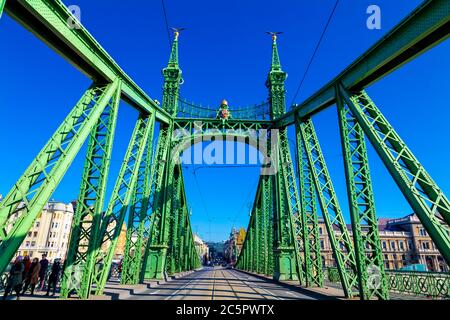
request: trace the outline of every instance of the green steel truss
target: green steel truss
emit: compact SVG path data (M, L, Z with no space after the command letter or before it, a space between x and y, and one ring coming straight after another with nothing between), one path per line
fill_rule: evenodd
M150 245L153 241L149 241L151 237L155 218L159 219L158 214L164 194L165 184L165 168L167 167L166 163L168 162L168 151L170 144L170 129L161 126L159 134L155 157L153 162L151 191L149 197L149 206L150 214L147 214L143 236L144 239L142 247L145 248L141 268L139 277L141 282L145 279L151 278L150 274L150 269L147 268L147 263Z
M302 142L304 143L315 186L318 193L318 197L334 256L339 272L344 292L346 296L350 297L358 293L358 281L356 263L354 250L345 221L343 217L333 185L326 165L324 156L321 150L311 119L307 119L299 124Z
M316 199L317 195L304 143L301 138L299 124L297 121L296 126L297 160L301 197L301 215L303 230L303 236L305 263L305 272L306 276L305 283L306 286L323 286L323 273L320 240L318 226L318 216Z
M261 110L241 110L228 120L215 118L213 108L194 116L188 112L189 118L177 117L182 72L178 64L178 31L175 35L168 66L162 71L165 79L162 108L143 92L84 28L69 28L67 23L70 13L61 1L28 0L0 1L0 17L4 7L6 12L74 64L95 82L86 92L0 204L0 272L5 269L86 140L90 136L61 288L62 297L73 295L86 299L93 293L101 295L111 269L112 261L123 224L128 221L121 283L136 284L147 279L162 279L165 275L198 268L200 261L194 242L181 167L177 160L181 152L194 142L216 135L243 137L246 143L256 146L261 142L278 140L278 144L265 150L278 171L273 175L261 175L244 243L237 261L237 267L251 272L270 275L279 280L299 279L303 286L323 286L324 278L318 228L320 207L330 240L339 278L347 298L359 294L361 299L388 298L388 287L383 266L365 139L367 137L447 262L450 263L450 202L365 92L360 90L449 36L448 25L450 9L446 0L426 1L336 78L303 103L286 112L285 89L284 84L287 74L282 70L275 35L272 42L272 61L266 82L269 93L268 103L261 105ZM347 190L354 242L350 237L310 116L337 103L346 176ZM107 208L103 211L119 100L124 100L140 112ZM298 177L295 173L288 142L287 125L296 125ZM157 120L160 127L156 149L153 153L153 136ZM378 272L378 282L373 282L373 270ZM267 131L274 128L279 129L276 133Z
M450 202L409 149L364 90L350 95L344 88L340 87L339 91L351 111L364 131L373 146L414 211L431 237L448 264L450 264Z
M61 288L61 296L67 298L70 294L74 294L85 300L89 295L89 272L95 261L93 253L94 249L94 245L97 241L104 201L111 156L115 129L120 97L120 84L115 95L103 112L99 119L96 127L91 131L80 189L79 197L77 201L73 220L71 234L68 251L65 263L65 269L62 277Z
M107 85L92 85L86 92L23 174L15 184L0 205L0 271L5 269L34 223L36 218L43 208L56 188L89 134L98 122L105 108L113 98L119 85L119 80Z
M337 88L337 105L345 167L347 186L347 191L352 225L353 237L359 280L360 297L363 299L370 299L377 296L381 299L388 299L388 292L378 227L378 223L375 210L375 205L368 161L364 132L349 109L345 106Z
M142 261L144 244L145 240L144 237L145 229L149 228L150 220L149 203L154 171L154 165L152 168L153 138L154 129L152 128L149 136L147 140L147 146L144 151L140 165L134 190L131 202L131 206L128 215L127 229L121 280L121 284L138 284L140 280L140 276ZM153 128L155 119L150 119Z
M131 199L136 183L141 161L147 145L148 138L152 133L154 126L154 116L141 114L138 118L120 170L115 185L111 198L106 211L103 216L100 228L98 241L95 245L95 266L89 271L92 277L93 290L95 294L102 294L105 285L108 277L118 238L127 212L131 206Z
M286 128L280 130L279 135L279 149L280 161L279 166L281 175L283 176L284 190L288 212L287 212L290 219L291 232L293 239L293 244L295 249L297 270L298 277L301 284L305 285L306 271L307 271L304 264L305 260L310 260L310 257L305 255L305 252L309 251L309 241L304 242L304 220L301 214L300 201L297 185L297 180L295 174L291 155L289 147L289 142Z

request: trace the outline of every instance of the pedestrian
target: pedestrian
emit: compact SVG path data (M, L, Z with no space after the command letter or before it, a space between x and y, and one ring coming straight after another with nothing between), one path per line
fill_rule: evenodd
M52 266L51 274L50 274L47 286L47 291L46 296L48 296L52 287L53 287L53 291L52 296L54 296L56 292L56 287L58 282L59 276L61 270L61 266L60 259L55 259L55 260Z
M40 270L41 266L40 265L39 260L36 256L31 264L28 272L25 279L25 284L22 293L23 296L27 290L30 285L31 287L31 295L35 294L34 293L34 290L36 286L39 282L39 278Z
M27 275L31 265L31 261L29 256L27 255L26 254L23 258L24 269L22 277L23 277L24 280L26 276Z
M48 261L46 258L47 256L46 254L42 254L42 260L41 258L40 263L39 282L39 289L42 290L43 290L45 282L45 279L49 262Z
M18 256L14 262L14 263L11 268L9 274L8 283L5 289L4 295L3 296L3 300L6 300L7 297L12 290L14 290L16 294L17 298L17 300L20 300L20 293L22 286L22 282L23 278L22 277L24 268L24 264L22 262L23 258L22 256Z

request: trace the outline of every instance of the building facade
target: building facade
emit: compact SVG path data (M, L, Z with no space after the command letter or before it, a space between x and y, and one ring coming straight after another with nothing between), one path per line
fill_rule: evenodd
M244 228L240 228L238 232L236 229L237 228L233 228L230 234L230 235L229 239L225 242L224 249L224 257L226 261L233 264L237 261L237 257L238 257L240 253L245 240L246 232Z
M74 213L73 207L71 203L67 204L61 202L49 201L38 216L18 250L17 255L27 255L32 258L36 257L40 258L42 254L47 254L47 258L52 261L57 258L65 260L68 247L68 243L70 239L71 226Z
M202 263L205 263L209 256L209 248L207 244L196 234L193 235L194 239L194 243L197 253L199 256Z
M441 272L448 272L449 268L430 237L416 215L412 214L396 219L378 219L378 226L384 262L386 270L397 270L420 264L428 271ZM319 231L322 254L322 262L324 266L336 266L333 256L325 224L323 220L319 220ZM352 236L351 225L347 225L351 238Z

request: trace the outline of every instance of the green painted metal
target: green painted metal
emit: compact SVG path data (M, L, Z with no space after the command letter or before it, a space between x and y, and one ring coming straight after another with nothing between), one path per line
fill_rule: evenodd
M300 284L306 285L306 274L307 270L305 266L305 260L310 260L310 257L305 255L305 252L310 250L304 247L309 247L309 241L304 242L304 220L302 214L301 205L297 186L297 182L294 170L293 163L288 142L287 129L281 129L279 133L279 148L280 160L279 167L284 181L285 194L287 198L287 208L290 219L290 230L293 240L292 242L294 246L296 259L297 272Z
M299 122L298 120L296 123L297 161L299 178L300 183L301 205L301 215L303 230L304 253L305 259L306 286L323 286L323 276L322 261L320 241L318 226L318 215L316 199L317 195L305 147L301 137Z
M395 271L391 270L387 272L387 282L389 291L413 295L430 297L448 300L450 297L450 274L448 273L408 271Z
M178 57L178 38L179 34L178 31L175 31L174 40L172 46L170 57L167 67L163 69L164 80L163 103L163 107L171 116L175 116L177 112L178 103L179 99L180 85L182 73L181 69L179 68Z
M145 259L145 279L164 279L166 268L166 258L168 246L168 231L169 215L171 203L170 197L173 187L173 174L175 166L175 162L170 155L170 150L166 147L163 151L166 163L163 169L162 182L161 188L154 200L153 207L151 227L149 237L147 244ZM170 146L171 133L173 130L173 125L160 127L160 135L165 135L165 139L166 146Z
M153 128L152 123L152 116L141 114L138 118L120 170L115 185L108 207L102 219L98 241L95 248L95 256L96 262L95 267L91 270L93 290L96 295L102 294L109 274L113 257L116 247L118 238L124 222L126 213L129 210L131 197L135 186L140 165L147 141Z
M266 86L269 90L269 100L270 104L271 120L281 116L286 112L285 91L284 83L288 75L281 68L281 67L276 40L276 34L272 38L272 61L271 66L266 82Z
M310 165L315 186L318 193L319 201L323 215L335 260L337 264L344 292L347 297L351 297L358 293L358 282L355 254L351 239L348 232L328 170L311 119L307 119L300 123L300 129L302 141L305 145L309 163ZM347 268L348 268L354 272L348 272Z
M2 16L3 12L6 2L6 0L0 0L0 19Z
M62 297L74 293L81 298L88 298L92 290L100 295L106 283L118 237L128 212L128 228L121 283L132 284L199 267L200 262L195 246L187 204L181 166L173 161L191 143L218 133L245 138L247 143L256 145L261 133L254 130L280 128L280 133L267 135L268 140L279 138L277 149L267 150L280 170L273 176L261 176L249 223L247 236L236 266L248 271L270 275L279 280L298 279L306 286L324 285L318 228L317 195L323 215L338 268L328 276L337 274L348 297L355 295L358 289L361 299L388 298L377 229L373 195L364 138L366 134L448 263L450 258L450 204L446 197L428 175L364 91L350 94L355 88L362 89L449 36L450 6L446 0L426 1L361 57L321 90L286 114L285 87L286 73L282 71L275 34L272 39L272 61L266 84L269 91L269 100L253 109L232 110L233 117L225 121L214 117L214 110L192 104L180 111L186 118L179 117L181 70L178 63L178 31L175 36L168 65L163 71L165 82L162 108L139 88L84 28L70 28L67 22L71 14L61 1L33 0L0 1L0 16L3 9L91 78L103 85L92 85L0 205L0 272L5 268L87 137L91 133L62 285ZM335 102L338 106L350 208L355 245L351 242L310 116ZM140 114L106 212L100 221L118 106L120 98L137 108ZM295 123L297 131L298 174L301 194L298 189L288 142L286 126ZM381 287L371 289L368 269L374 265L381 273ZM157 119L161 125L156 152L153 158L153 130ZM80 282L73 281L82 268Z
M118 87L120 81L107 85L92 85L86 92L17 182L7 195L0 205L0 271L4 270L24 239L28 231L56 188L84 142L93 128Z
M276 119L275 123L277 127L283 127L295 123L296 117L307 118L320 111L336 103L335 98L335 86L341 83L345 88L356 89L360 90L381 79L390 73L446 39L450 36L449 22L450 18L450 6L447 0L425 0L412 12L408 15L377 42L340 73L339 75L301 103L293 105L291 111Z
M131 202L131 207L128 216L127 230L121 279L121 284L138 284L140 280L143 253L144 235L145 227L149 225L148 219L149 213L149 204L153 171L152 170L153 136L155 124L155 117L150 118L150 134L146 141L147 145L144 151L137 178Z
M342 146L345 166L347 191L352 225L353 237L358 273L360 297L365 300L371 299L375 297L382 299L388 299L388 292L386 280L380 239L370 172L364 133L361 127L358 123L350 110L344 104L337 88L336 96Z
M116 92L98 120L97 125L91 132L79 194L72 223L72 229L61 284L61 297L66 298L73 294L82 299L87 299L89 295L89 273L95 261L95 256L93 256L94 245L97 241L106 190L106 186L109 170L116 123L120 99L120 83Z
M121 81L122 99L141 112L151 114L155 113L158 121L165 123L170 123L171 116L144 92L122 69L80 22L79 28L73 28L71 23L67 23L74 17L61 0L50 1L46 0L13 0L6 3L5 9L8 14L56 51L90 78L95 81L113 82L118 77Z
M170 197L170 201L172 201L171 209L171 213L168 218L169 220L169 236L167 258L167 271L169 275L176 273L179 268L179 255L178 248L179 250L178 241L179 241L178 236L179 236L178 229L182 210L186 210L186 203L184 203L182 195L182 180L181 165L177 165L174 169L174 176L173 187L171 191Z
M416 271L407 271L387 270L386 273L388 290L389 292L398 293L416 296L424 296L428 298L449 300L450 296L450 274L442 272ZM337 268L333 267L326 268L328 276L328 280L331 282L339 282L340 278Z
M398 186L420 220L448 264L450 264L450 202L441 190L436 184L380 111L375 105L366 92L362 91L351 95L340 86L340 93L370 141Z
M143 259L143 264L140 276L141 283L145 279L151 279L152 277L150 274L149 253L153 228L155 216L158 217L154 213L160 210L163 194L164 194L165 180L164 181L166 164L168 160L168 151L170 144L170 132L169 128L163 126L160 129L156 151L155 157L153 163L153 170L152 168L153 175L152 186L150 194L149 206L149 210L151 214L147 214L148 219L146 223L146 227L144 229L144 237L148 240L142 245L145 249Z

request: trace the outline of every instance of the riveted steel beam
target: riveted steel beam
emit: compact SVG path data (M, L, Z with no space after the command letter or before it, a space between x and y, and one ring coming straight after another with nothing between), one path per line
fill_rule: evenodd
M165 111L140 88L121 68L80 22L76 19L65 5L59 0L50 1L40 0L15 0L6 2L5 12L21 24L72 64L90 78L97 82L111 82L118 77L122 82L122 98L129 104L144 113L155 113L157 120L166 123L170 122L171 116Z
M341 86L339 92L362 128L396 183L420 220L448 264L450 264L450 203L448 199L403 141L392 126L372 101L365 91L357 92L351 94Z
M89 284L88 286L89 275L86 271L90 270L95 260L93 255L94 245L97 241L106 190L106 186L109 170L116 123L120 99L120 84L115 95L103 112L99 119L96 127L92 130L90 137L79 194L72 223L71 235L61 283L61 297L66 298L72 295L75 295L82 299L87 299L89 295Z
M119 84L119 79L107 85L92 85L86 92L23 174L15 184L0 205L0 273L4 270L24 239L28 231L58 185L91 131L98 122L99 118L116 91Z
M296 115L305 118L336 103L335 96L335 86L340 83L346 88L353 90L360 90L377 81L406 63L449 37L450 33L450 6L447 0L426 0L389 32L345 69L335 78L299 105L294 105L292 110L274 121L277 127L283 127L294 123Z

